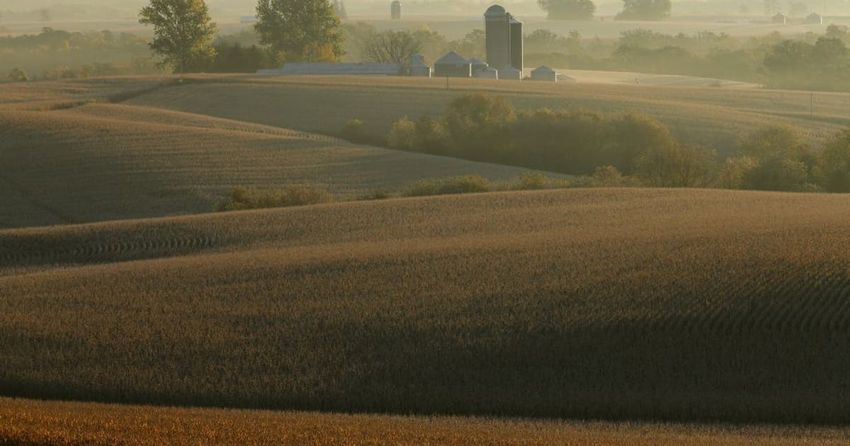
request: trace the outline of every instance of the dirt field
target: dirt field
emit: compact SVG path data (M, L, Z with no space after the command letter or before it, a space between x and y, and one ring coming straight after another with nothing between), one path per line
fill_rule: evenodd
M134 98L129 103L146 106L159 107L308 131L337 132L351 118L361 118L375 134L384 135L395 120L406 115L413 118L441 113L453 98L471 91L486 91L505 96L519 108L583 109L613 113L638 112L654 116L669 126L675 135L686 142L703 145L724 154L734 151L742 135L772 124L796 125L816 144L850 123L850 94L805 92L707 87L662 87L646 85L620 85L581 83L564 83L556 85L547 83L451 79L447 91L445 79L424 79L373 77L308 77L229 77L226 82L215 81L159 91ZM619 76L608 73L608 79Z
M845 196L685 190L604 189L505 193L325 205L291 209L0 232L0 390L2 395L120 402L333 411L634 419L642 418L792 422L849 422L848 356L835 353L850 349L850 248L846 221L850 205Z
M767 426L691 425L641 423L603 423L457 417L414 417L324 414L312 413L162 408L0 399L0 445L18 441L23 444L152 445L238 444L243 445L424 445L469 446L483 445L635 446L679 445L684 446L740 446L845 445L850 432L845 429Z

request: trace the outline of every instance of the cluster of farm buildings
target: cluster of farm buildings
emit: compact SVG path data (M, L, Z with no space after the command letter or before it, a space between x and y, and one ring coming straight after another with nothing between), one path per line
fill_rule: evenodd
M408 65L379 63L287 63L281 69L260 70L259 74L310 75L406 75L417 77L451 77L511 80L522 80L524 76L524 57L523 24L500 5L493 5L484 13L486 41L486 61L475 59L468 59L453 51L446 54L434 62L433 66L427 64L424 57L419 54L413 55ZM527 79L552 82L571 79L546 66L541 66L531 71ZM394 1L391 7L391 15L393 19L401 18L400 2Z

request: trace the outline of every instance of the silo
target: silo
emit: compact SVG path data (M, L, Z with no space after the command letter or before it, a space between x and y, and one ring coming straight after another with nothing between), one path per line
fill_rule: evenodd
M402 7L401 2L398 0L394 0L391 4L391 18L394 20L399 20L401 19Z
M511 65L518 70L522 71L524 67L524 54L523 31L523 23L508 13L510 29Z
M504 8L498 5L493 5L485 13L486 50L487 56L487 63L492 67L499 69L507 66L511 66L511 26L509 20L509 16Z

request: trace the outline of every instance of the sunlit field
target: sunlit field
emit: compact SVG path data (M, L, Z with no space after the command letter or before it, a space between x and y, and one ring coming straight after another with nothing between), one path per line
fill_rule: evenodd
M850 207L844 196L691 190L600 189L501 193L324 205L291 209L0 232L0 294L0 393L8 396L273 409L499 416L841 423L849 421L847 362L849 306L847 217Z
M414 417L230 410L184 409L0 399L0 444L18 444L161 445L229 444L252 445L333 445L436 444L452 446L482 445L537 445L552 444L574 446L646 446L665 444L692 446L742 446L746 445L787 446L802 444L845 445L848 432L842 429L783 426L740 427L729 425L688 425L645 423L616 423L453 417Z

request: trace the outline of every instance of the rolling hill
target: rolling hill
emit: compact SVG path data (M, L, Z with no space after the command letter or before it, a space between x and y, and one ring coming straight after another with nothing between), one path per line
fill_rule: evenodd
M139 445L269 445L343 445L436 444L448 446L490 445L649 446L672 444L683 446L790 446L805 444L845 446L848 431L836 428L807 428L776 426L687 425L653 423L614 423L462 417L420 417L357 415L154 407L35 401L0 398L0 428L0 444L72 444L101 445L126 444Z
M159 90L129 99L131 104L170 109L320 133L336 133L352 118L362 119L373 134L384 136L394 121L405 116L413 118L441 113L452 99L469 92L484 91L504 96L520 109L548 108L557 109L580 109L610 113L644 112L664 122L678 138L687 143L703 145L725 155L736 150L740 137L770 125L785 124L799 127L815 146L850 123L850 93L817 93L771 90L584 83L562 83L520 82L455 79L441 79L367 77L307 76L262 77L250 76L208 77L176 88Z
M518 177L528 170L351 144L337 139L292 130L200 115L119 103L127 98L158 89L172 90L176 81L141 78L0 85L0 228L21 227L211 212L234 186L249 186L272 189L298 185L327 190L343 201L380 190L396 192L422 179L477 174L496 181Z
M331 204L298 208L0 231L0 394L7 396L203 406L331 411L555 417L847 423L850 412L850 358L843 354L850 346L850 235L846 222L850 204L845 196L688 190L600 189L503 193Z

